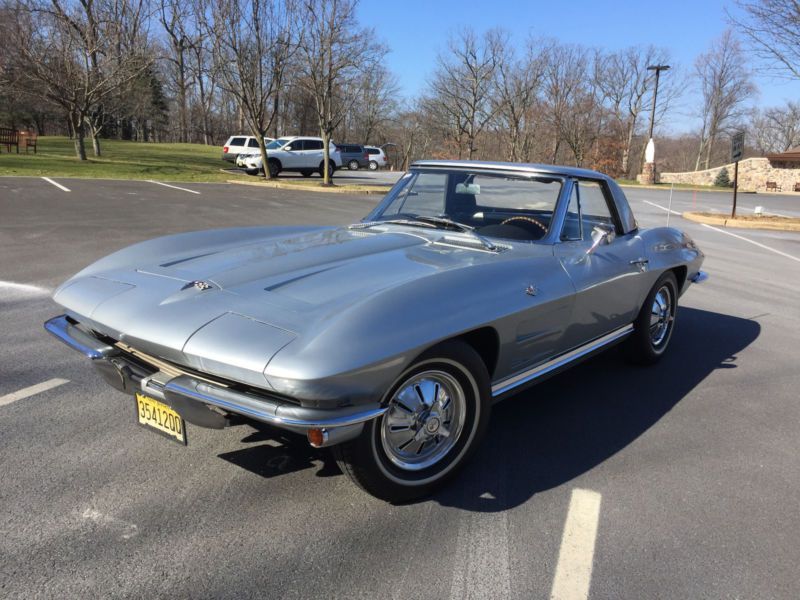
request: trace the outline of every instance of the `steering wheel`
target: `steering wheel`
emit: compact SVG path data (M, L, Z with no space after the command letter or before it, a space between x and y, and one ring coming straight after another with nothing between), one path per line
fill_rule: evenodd
M519 220L520 221L524 221L532 223L542 229L543 233L547 233L547 227L539 221L534 218L526 216L515 216L505 220L500 223L500 225L505 225L511 222Z

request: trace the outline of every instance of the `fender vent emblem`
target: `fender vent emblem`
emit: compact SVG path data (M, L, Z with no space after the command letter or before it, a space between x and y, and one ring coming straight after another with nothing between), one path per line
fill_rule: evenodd
M183 290L193 287L197 288L199 290L204 291L210 289L212 287L209 283L202 281L192 281L183 286Z
M539 293L539 289L534 285L529 285L525 290L526 295L535 296Z

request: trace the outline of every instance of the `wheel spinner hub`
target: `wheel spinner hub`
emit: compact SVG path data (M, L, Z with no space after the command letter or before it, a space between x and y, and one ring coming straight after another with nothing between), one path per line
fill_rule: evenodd
M464 392L456 379L444 371L427 371L413 376L403 383L390 401L389 409L382 419L380 432L382 447L390 461L399 468L412 471L428 468L443 459L454 446L464 426L465 412Z

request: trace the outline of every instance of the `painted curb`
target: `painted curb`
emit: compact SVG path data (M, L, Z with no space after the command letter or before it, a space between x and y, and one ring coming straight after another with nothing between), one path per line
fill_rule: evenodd
M800 232L800 220L796 223L782 223L735 220L722 216L711 216L699 213L691 212L683 212L682 217L688 220L700 223L711 225L731 228L773 230L781 231Z
M277 182L264 182L232 180L228 180L228 183L242 185L299 191L307 191L329 193L336 193L359 194L369 195L376 194L386 194L391 188L391 186L375 186L377 189L365 189L361 187L342 185L337 185L334 187L323 187L316 185L303 185L289 184Z

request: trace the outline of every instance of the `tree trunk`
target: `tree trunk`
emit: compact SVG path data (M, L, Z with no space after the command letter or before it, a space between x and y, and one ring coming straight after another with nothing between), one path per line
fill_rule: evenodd
M99 132L93 130L92 134L93 152L95 157L101 157L101 150L99 136Z
M331 185L331 162L329 154L330 139L331 135L328 131L323 131L321 136L323 141L323 160L324 164L323 175L323 185Z
M84 128L83 117L78 113L73 113L70 118L71 127L74 133L73 139L76 156L79 160L84 161L87 159L84 141Z
M625 145L623 149L621 165L621 170L624 177L628 177L630 175L629 170L630 155L632 146L635 127L635 120L631 120L628 125L627 130L627 135Z

